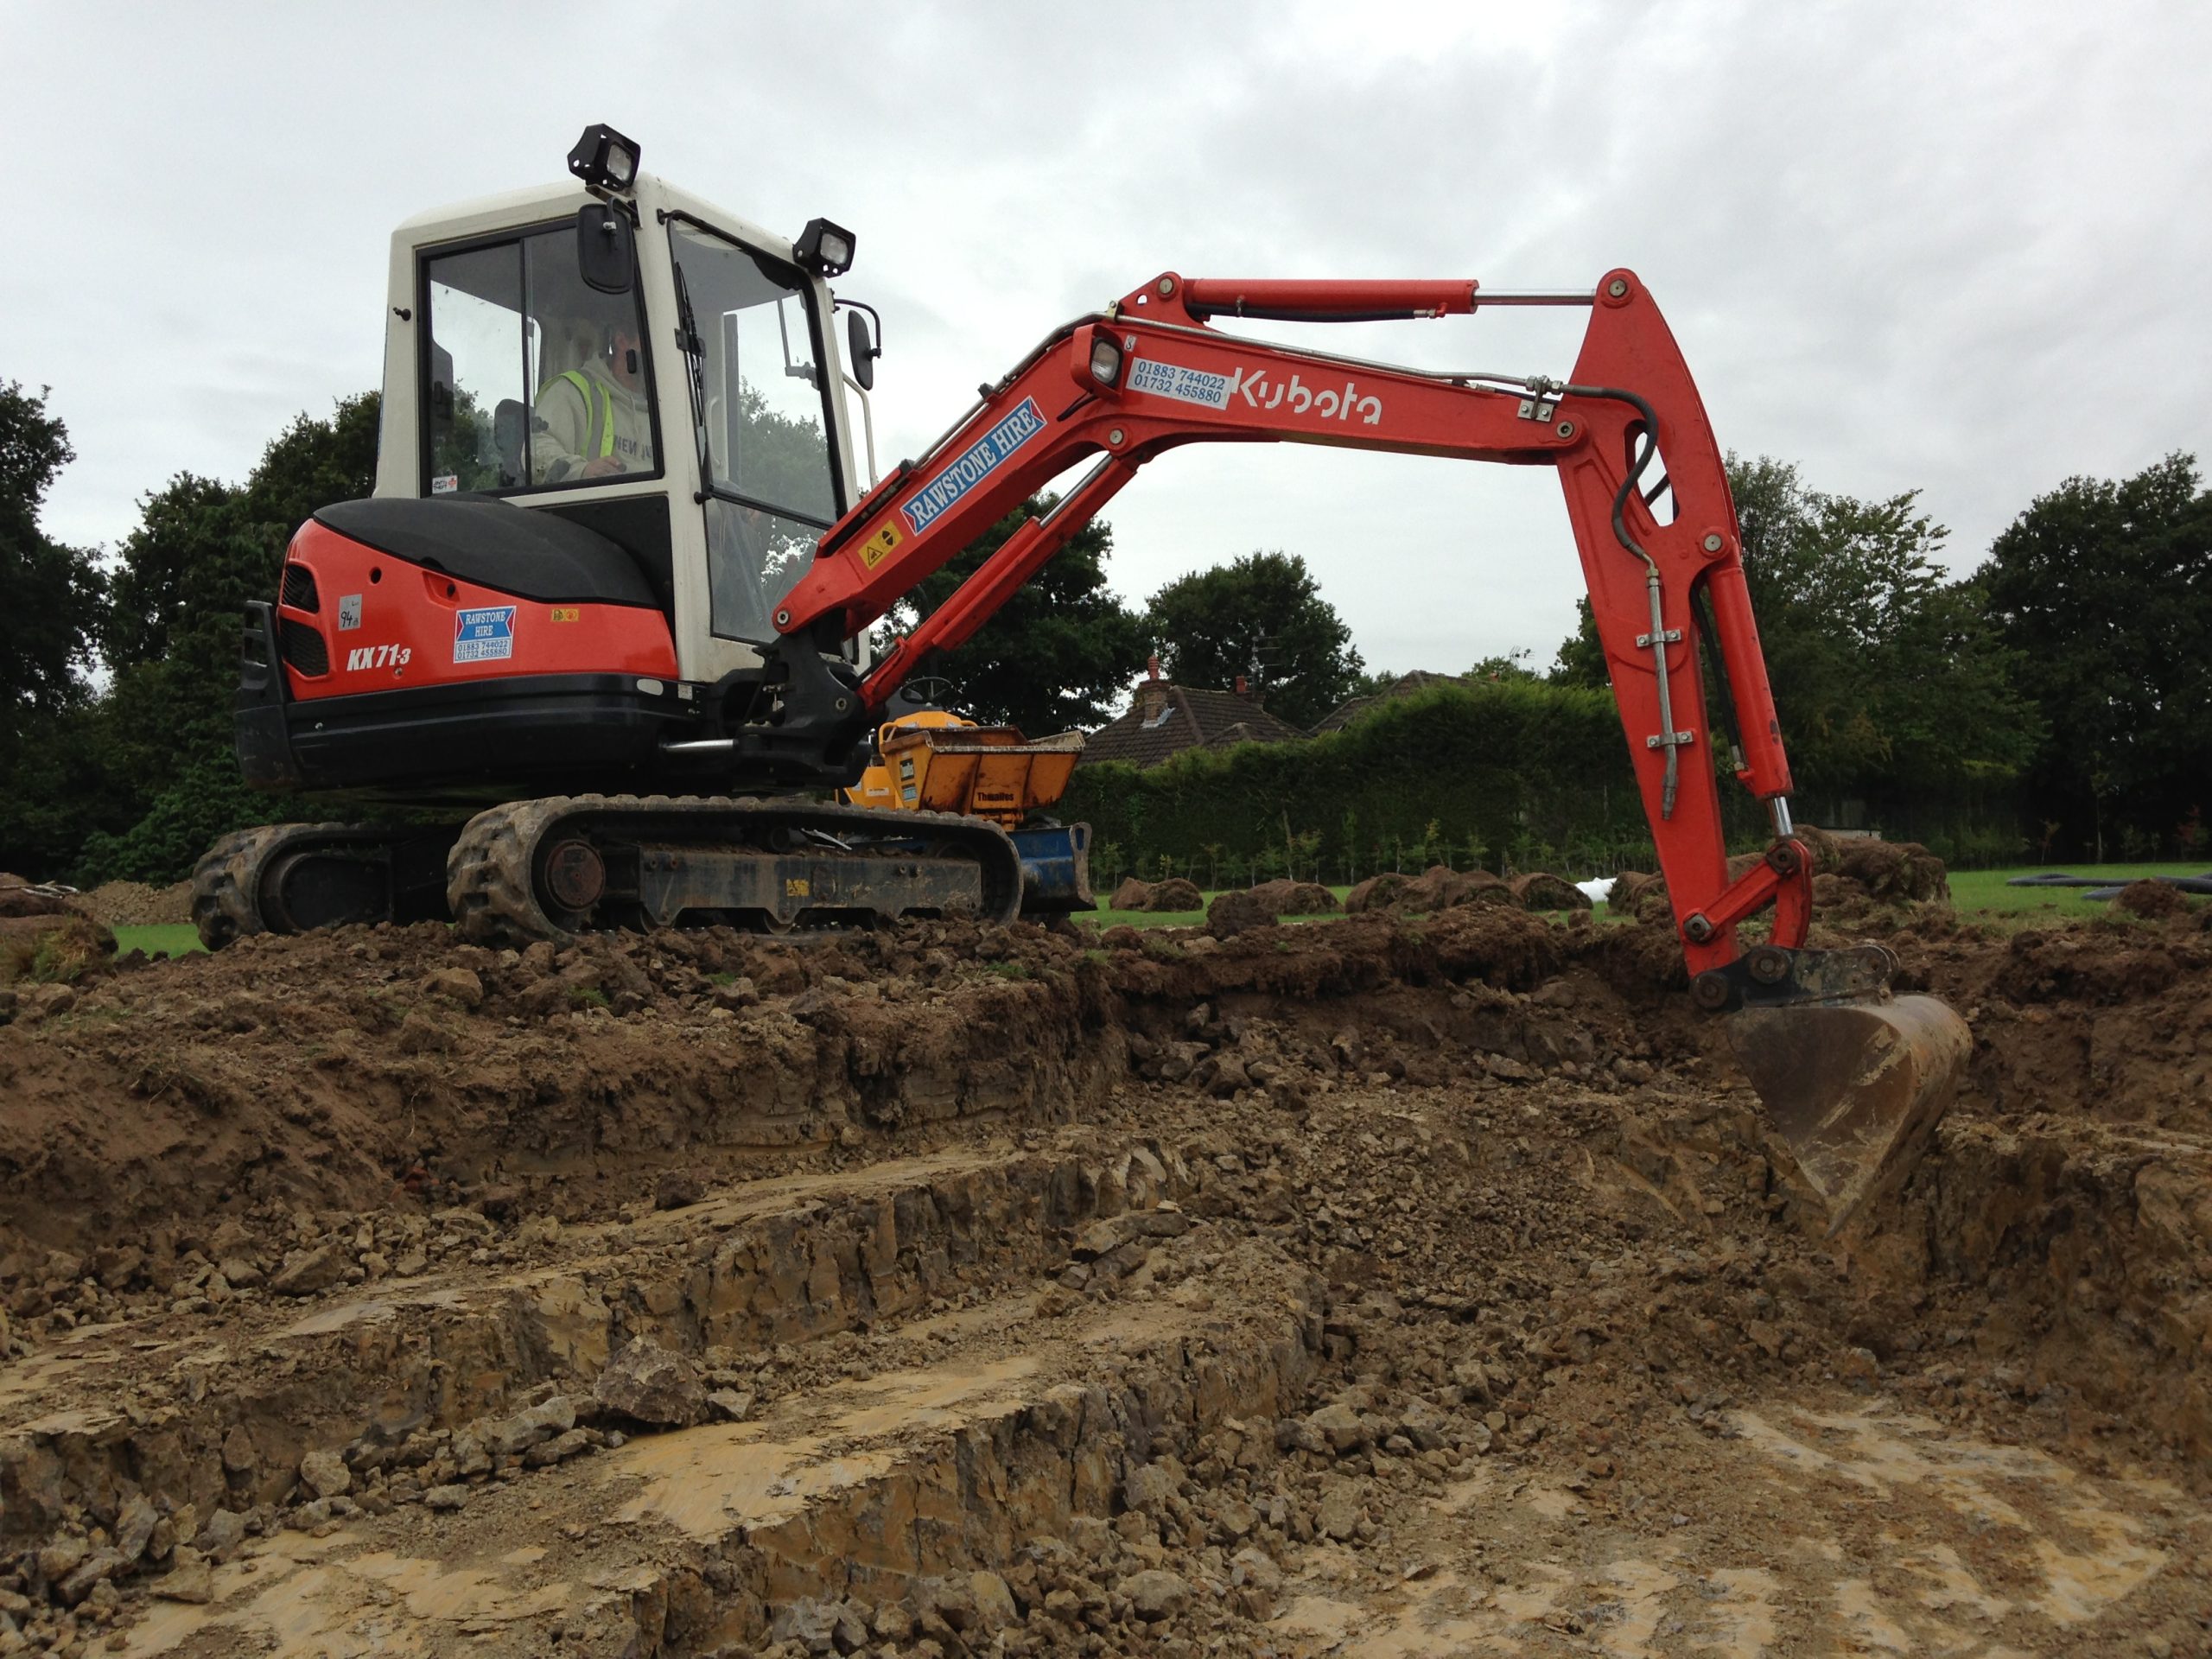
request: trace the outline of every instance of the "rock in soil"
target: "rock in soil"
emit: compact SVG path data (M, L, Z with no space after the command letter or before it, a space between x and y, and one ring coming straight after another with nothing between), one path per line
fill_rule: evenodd
M601 1371L593 1390L600 1406L637 1422L656 1427L684 1427L697 1421L703 1412L706 1393L695 1365L683 1357L641 1337L615 1356Z

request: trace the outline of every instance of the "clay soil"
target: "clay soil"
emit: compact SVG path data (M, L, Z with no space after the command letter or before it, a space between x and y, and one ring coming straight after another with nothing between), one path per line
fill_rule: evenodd
M429 925L267 940L0 998L0 1654L1180 1655L2208 1653L2212 1632L2212 938L2203 911L1986 937L1938 907L1874 909L1855 896L1815 942L1878 935L1975 1031L1969 1079L1910 1181L1835 1238L1683 982L1670 931L1488 907L1243 930L1082 933L948 924L795 944L715 931L490 953Z

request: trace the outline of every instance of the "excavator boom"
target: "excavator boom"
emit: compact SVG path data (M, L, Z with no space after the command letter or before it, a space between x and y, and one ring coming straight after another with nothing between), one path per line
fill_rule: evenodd
M917 461L900 465L832 527L776 613L783 689L738 750L810 755L838 768L907 676L965 641L1147 463L1177 447L1204 442L1290 442L1554 467L1560 478L1644 807L1700 1006L1732 1016L1731 1039L1800 1161L1839 1226L1902 1171L1955 1087L1967 1047L1964 1022L1938 1001L1891 997L1886 969L1808 950L1810 859L1789 831L1789 772L1744 576L1740 534L1719 451L1689 372L1657 308L1634 272L1616 269L1587 291L1486 296L1476 282L1216 282L1164 273L1103 312L1056 330ZM1492 303L1586 307L1591 321L1569 380L1412 369L1255 340L1215 328L1215 319L1347 321L1466 315ZM1093 467L1052 511L1028 522L866 676L838 677L825 653L869 625L1010 508L1085 459ZM1716 652L1733 709L1732 772L1769 810L1777 837L1757 868L1731 880L1700 651ZM1742 922L1770 911L1768 941L1748 957L1737 936Z

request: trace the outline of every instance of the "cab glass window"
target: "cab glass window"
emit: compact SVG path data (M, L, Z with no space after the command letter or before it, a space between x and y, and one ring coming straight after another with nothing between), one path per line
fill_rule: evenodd
M637 283L626 295L604 295L583 283L576 271L573 226L560 227L427 257L423 262L425 489L428 493L522 491L605 483L624 475L658 474L659 454Z
M679 219L671 224L695 423L707 497L712 630L718 635L760 641L772 638L772 610L806 568L819 536L838 515L840 500L810 286L795 268Z

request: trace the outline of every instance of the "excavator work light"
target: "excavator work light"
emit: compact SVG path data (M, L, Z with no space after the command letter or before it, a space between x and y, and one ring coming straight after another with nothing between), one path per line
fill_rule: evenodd
M1108 325L1087 324L1075 331L1069 340L1064 361L1067 373L1077 386L1087 393L1119 395L1126 365L1126 347L1120 335Z
M570 171L592 189L614 194L627 192L634 184L638 175L640 154L639 145L602 124L588 127L567 158Z
M824 219L816 218L810 220L795 245L795 256L799 265L827 279L840 276L850 269L854 260L855 244L853 233Z

